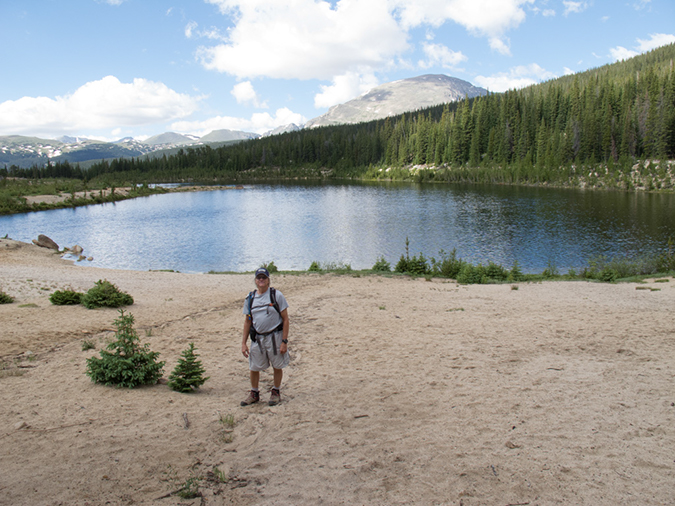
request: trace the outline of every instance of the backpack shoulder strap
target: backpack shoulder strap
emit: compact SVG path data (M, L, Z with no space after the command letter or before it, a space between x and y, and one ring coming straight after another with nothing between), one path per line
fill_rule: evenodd
M248 305L248 315L251 316L252 314L252 305L254 300L255 294L255 290L251 292L250 292L248 296L247 295Z
M270 297L271 303L277 312L280 314L280 311L279 306L276 299L276 290L274 287L270 287Z

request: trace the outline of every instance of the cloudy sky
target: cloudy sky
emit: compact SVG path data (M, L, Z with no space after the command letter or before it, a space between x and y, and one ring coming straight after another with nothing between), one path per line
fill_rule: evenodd
M112 140L130 136L141 139L167 131L203 135L218 128L262 133L289 123L301 124L327 111L330 106L347 101L382 83L425 74L447 74L497 92L600 66L675 42L675 2L671 0L109 0L29 0L18 2L0 0L0 60L3 70L0 82L0 135L22 135L55 138L66 135Z

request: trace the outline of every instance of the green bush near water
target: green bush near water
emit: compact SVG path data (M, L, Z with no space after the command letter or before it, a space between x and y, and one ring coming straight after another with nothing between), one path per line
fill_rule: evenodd
M134 304L133 297L126 293L121 291L112 283L106 280L100 280L95 283L95 286L88 291L81 297L81 301L84 306L89 309L104 307L112 307L114 308Z
M61 291L57 290L50 295L50 300L52 304L57 305L77 305L81 304L81 300L83 295L84 294L70 290L65 290Z
M391 267L389 262L385 260L386 259L382 256L377 259L377 260L375 264L373 265L372 270L376 272L389 272L391 271Z
M394 270L397 273L428 277L440 277L454 279L461 284L477 284L564 279L572 280L577 279L594 280L604 282L614 282L623 279L667 273L675 271L675 255L673 251L675 244L672 239L668 242L668 251L658 255L643 257L637 259L615 258L610 260L603 256L589 260L589 264L578 275L575 270L570 270L566 276L561 275L554 263L549 261L542 274L523 274L517 261L510 271L490 261L486 267L481 264L474 265L457 257L455 248L449 254L441 250L438 260L432 257L429 262L423 255L409 257L409 242L406 238L406 253L402 255Z

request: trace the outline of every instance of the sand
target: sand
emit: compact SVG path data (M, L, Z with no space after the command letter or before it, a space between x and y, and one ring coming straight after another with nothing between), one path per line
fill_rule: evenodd
M675 483L675 281L614 284L559 282L461 286L450 280L426 280L395 276L277 275L271 281L289 300L291 365L286 369L280 405L238 406L249 389L247 363L240 351L243 298L253 287L252 275L219 275L105 270L73 264L42 248L0 239L0 289L17 300L0 308L0 505L158 504L311 505L317 504L526 505L570 504L583 505L674 504ZM85 374L86 358L97 356L111 335L118 310L52 306L48 297L56 289L88 290L98 279L108 279L136 300L127 310L134 315L139 336L166 361L165 379L190 341L194 343L210 379L194 394L175 393L165 383L128 390L95 385ZM172 494L192 479L202 496L187 500ZM262 373L263 400L267 400L272 374ZM82 351L84 340L95 343L96 349Z

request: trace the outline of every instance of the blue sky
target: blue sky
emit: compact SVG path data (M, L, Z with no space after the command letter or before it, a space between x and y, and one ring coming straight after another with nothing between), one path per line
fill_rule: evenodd
M669 0L163 0L28 0L21 2L0 1L0 59L3 71L0 83L0 135L24 135L54 138L66 135L112 140L130 136L141 139L167 131L198 135L225 128L260 133L291 123L300 124L385 82L426 74L447 74L497 92L604 65L675 41L675 1Z

